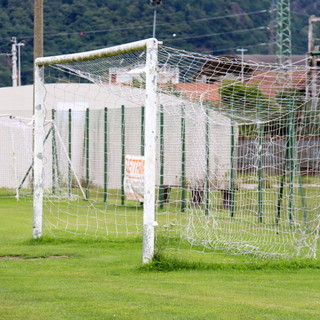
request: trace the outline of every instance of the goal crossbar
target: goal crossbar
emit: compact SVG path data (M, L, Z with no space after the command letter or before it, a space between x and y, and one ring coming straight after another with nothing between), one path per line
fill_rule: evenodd
M142 40L106 48L78 53L75 53L63 55L59 55L47 57L40 57L35 60L35 64L40 67L43 66L55 64L70 63L99 59L109 57L126 53L134 52L144 50L153 47L155 43L160 44L162 43L153 38Z

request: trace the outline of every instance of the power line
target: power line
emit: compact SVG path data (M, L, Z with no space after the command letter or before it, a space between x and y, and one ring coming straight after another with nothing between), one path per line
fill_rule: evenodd
M44 33L44 37L58 37L74 35L79 35L80 33L87 34L91 34L108 32L123 31L135 29L151 28L153 24L146 24L144 25L136 25L116 28L112 28L95 30L86 30L82 29L78 31L68 32L47 33ZM169 26L175 26L180 24L209 21L218 20L229 18L234 18L247 15L252 15L264 13L268 12L268 10L259 10L261 11L246 12L235 14L205 18L181 21L176 23L168 22L170 23L157 23L157 27ZM19 36L19 38L29 39L33 39L35 37L32 35L25 35L23 36ZM10 39L9 38L0 38L0 40Z
M291 13L293 13L297 15L306 16L304 17L309 17L310 15L305 13L301 13L296 11L291 11Z
M214 20L218 20L228 18L250 15L259 14L268 12L268 10L259 10L261 11L246 12L221 16L212 17L208 18L204 18L189 20L182 21L175 23L170 22L166 23L157 23L158 28L159 26L176 25L187 23L200 22ZM106 32L115 31L128 30L132 29L141 28L151 27L154 25L150 24L146 24L146 25L126 27L117 28L105 29L98 30L84 31L85 33ZM80 32L73 32L71 33L65 33L68 34L77 34ZM50 35L53 36L54 34Z
M210 52L219 52L230 51L234 51L240 47L238 45L237 47L225 48L223 48L215 50L211 50ZM260 43L251 45L244 45L248 48L259 47L263 46L267 46L270 44L268 43L262 42L264 43Z
M256 30L265 30L268 28L264 26L262 27L252 28L248 29L236 30L226 32L214 33L208 34L198 35L183 37L176 37L173 39L165 39L162 41L170 41L183 40L190 39L207 37L224 35L229 34L246 32Z

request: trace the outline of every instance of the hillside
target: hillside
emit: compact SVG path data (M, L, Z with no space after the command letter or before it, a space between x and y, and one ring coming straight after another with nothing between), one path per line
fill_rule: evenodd
M163 0L163 4L157 7L157 20L156 37L167 45L188 50L218 54L226 53L231 54L236 53L236 48L247 48L250 54L267 54L273 52L272 40L274 36L272 23L271 1L263 0L259 1L201 0ZM152 36L152 29L154 8L150 5L148 0L50 0L44 0L44 52L45 56L95 49L147 38ZM27 45L21 48L22 74L22 84L32 84L33 52L33 0L22 1L16 0L0 0L0 86L11 86L11 78L10 56L5 55L11 51L8 45L12 36L16 36L18 41L25 40ZM312 0L296 0L291 2L292 22L292 42L294 54L304 54L307 49L307 25L309 14L320 15L320 4Z

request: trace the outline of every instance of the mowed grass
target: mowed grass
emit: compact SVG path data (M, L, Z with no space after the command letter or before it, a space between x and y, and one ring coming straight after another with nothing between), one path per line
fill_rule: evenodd
M320 301L320 265L318 261L291 262L286 261L270 264L266 261L249 262L244 259L226 255L217 255L216 262L209 265L181 264L173 259L167 261L168 267L162 261L160 269L156 264L145 268L141 268L141 241L137 239L113 242L89 240L58 240L46 238L41 241L32 241L32 203L26 200L17 201L12 198L1 198L0 213L0 319L131 319L268 319L319 319Z

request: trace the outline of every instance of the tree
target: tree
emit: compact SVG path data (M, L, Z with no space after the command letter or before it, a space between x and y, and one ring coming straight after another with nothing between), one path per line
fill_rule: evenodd
M221 82L219 91L221 98L221 103L220 110L226 113L240 123L245 121L246 125L239 126L239 136L251 136L256 134L257 119L261 120L266 117L266 114L269 113L270 100L260 89L258 83L251 83L249 84L233 80L225 80Z

